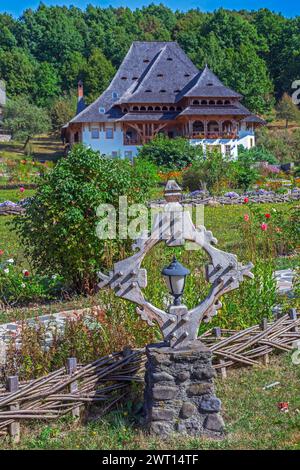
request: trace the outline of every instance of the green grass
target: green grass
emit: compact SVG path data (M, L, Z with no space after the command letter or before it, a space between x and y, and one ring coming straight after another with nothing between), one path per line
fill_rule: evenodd
M4 189L0 190L0 203L1 203L8 200L16 203L17 202L25 198L34 196L35 190L31 189L25 189L25 191L21 193L19 189L8 189L2 190ZM22 184L20 184L21 188Z
M289 355L274 356L269 367L244 368L230 372L226 381L216 380L217 396L221 398L223 405L222 413L226 424L226 439L216 441L205 438L188 438L180 436L166 441L144 434L135 421L133 415L128 407L112 413L96 422L85 425L74 423L71 418L65 418L53 423L40 423L30 426L22 426L22 439L20 445L11 445L7 438L0 440L0 449L43 449L47 450L62 449L84 449L88 450L99 449L121 449L125 450L144 449L148 450L163 449L173 450L220 449L287 449L300 450L300 398L299 391L300 367L292 364ZM279 401L289 401L289 413L281 413L276 406ZM267 390L263 390L264 385L279 381L281 385Z
M30 140L34 153L33 157L37 160L51 161L55 161L63 155L63 147L62 143L58 137L54 135L41 135ZM18 142L12 141L10 142L0 143L0 158L7 159L24 159L24 142Z

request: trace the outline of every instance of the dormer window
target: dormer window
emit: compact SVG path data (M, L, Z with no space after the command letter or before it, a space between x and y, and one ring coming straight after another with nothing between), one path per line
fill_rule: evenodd
M180 92L180 90L178 89L176 90L174 90L175 95L176 94Z
M213 86L213 83L209 82L205 85L208 86Z
M143 62L145 63L149 63L151 61L148 59L144 59Z
M99 112L100 114L104 114L105 112L105 108L103 107L99 107Z
M183 77L189 77L191 75L187 73L183 75L185 76Z
M161 89L160 92L161 93L166 93L166 90L165 89Z
M162 75L164 74L161 73L157 74L157 78L158 76L160 78L164 76Z
M169 58L168 56L167 61L172 61L173 60L170 56Z
M147 93L151 93L153 91L149 89L146 89L145 92Z
M126 76L122 76L121 79L122 80L127 80L127 77Z
M134 76L133 75L132 80L138 80L138 77Z

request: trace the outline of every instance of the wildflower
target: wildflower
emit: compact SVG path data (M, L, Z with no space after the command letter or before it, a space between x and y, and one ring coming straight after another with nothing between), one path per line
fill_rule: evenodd
M25 282L24 284L23 282L21 285L22 288L25 288L26 286Z
M5 274L9 274L9 268L4 268L3 270Z
M19 189L22 194L25 190L25 188L24 187L20 187Z
M267 219L270 219L271 215L270 213L266 213L265 216Z
M30 276L30 272L27 270L23 270L22 272L24 277L29 277Z
M275 230L277 233L281 233L282 232L281 228L277 227L276 226Z
M0 250L0 255L1 257L4 253L4 250Z
M14 263L14 259L10 258L12 259L8 259L7 262L7 263L12 264Z
M250 218L248 214L246 214L244 215L244 219L247 223L248 222Z
M275 213L278 211L274 208L272 208L272 211Z
M268 229L268 225L266 223L262 223L261 225L261 229L262 231L266 231Z
M249 198L247 197L244 198L244 203L248 203L249 202Z

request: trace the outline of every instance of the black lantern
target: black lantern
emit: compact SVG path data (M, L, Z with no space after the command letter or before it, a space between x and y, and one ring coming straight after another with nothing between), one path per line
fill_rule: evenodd
M170 265L166 267L162 270L162 274L165 278L170 293L174 298L174 305L181 305L180 298L182 297L185 285L185 280L187 275L191 272L186 268L179 262L177 260L175 255Z

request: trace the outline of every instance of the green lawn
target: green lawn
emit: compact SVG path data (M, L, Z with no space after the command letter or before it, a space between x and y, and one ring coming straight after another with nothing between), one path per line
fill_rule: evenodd
M144 449L148 450L163 449L173 450L220 449L300 449L300 396L299 391L300 367L292 364L289 355L274 356L269 367L243 368L229 373L228 378L224 381L216 380L217 395L223 401L223 416L226 423L226 429L227 433L225 439L217 441L206 439L177 437L166 441L145 435L138 427L129 406L112 413L96 422L85 425L74 423L70 417L51 423L40 423L30 426L23 426L22 439L19 445L11 446L6 438L0 441L0 448L5 449L86 449L90 450L99 449L121 449L125 450L134 449ZM289 401L289 413L282 413L278 409L276 404L281 401ZM280 385L263 391L264 385L279 381Z
M37 160L51 161L55 161L63 155L63 146L58 136L52 135L43 135L34 138L30 141L34 152L33 157ZM7 159L24 159L24 142L18 142L12 141L10 142L0 143L0 158Z

